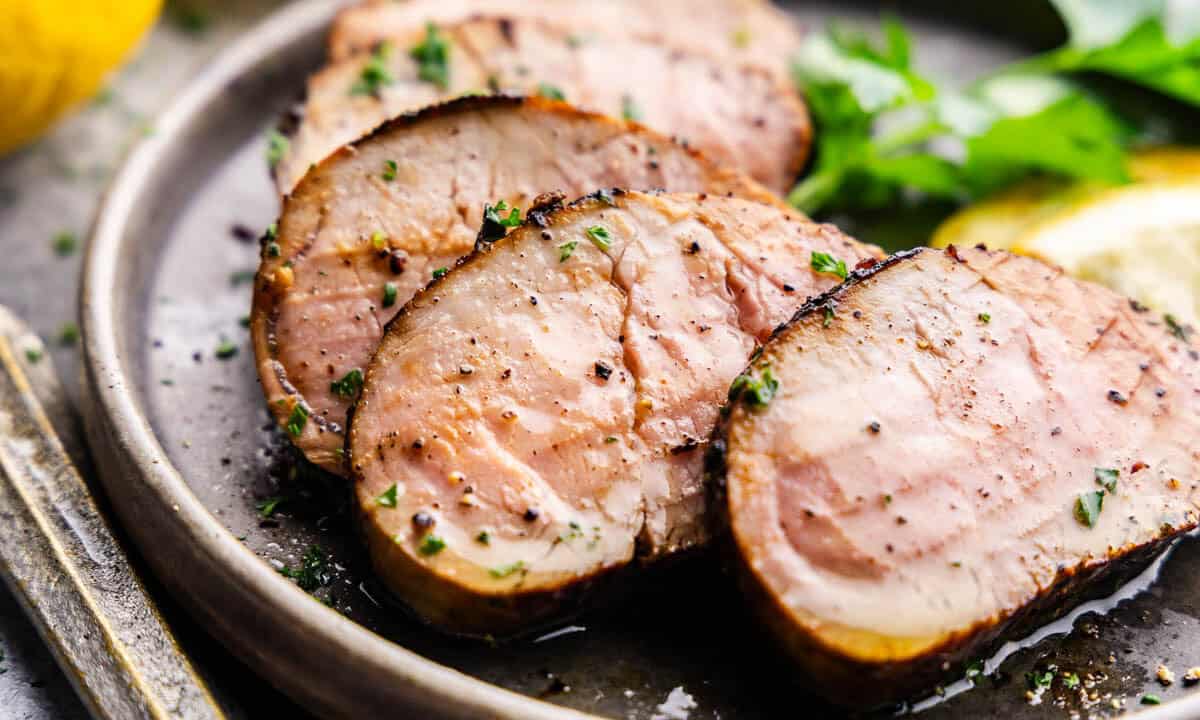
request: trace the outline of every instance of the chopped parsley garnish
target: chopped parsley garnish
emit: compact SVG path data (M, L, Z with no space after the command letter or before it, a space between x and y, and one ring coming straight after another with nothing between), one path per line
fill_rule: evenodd
M274 169L287 153L290 147L290 140L277 130L272 129L268 134L267 141L266 158L271 169Z
M558 246L559 252L559 263L564 262L570 258L578 245L578 241L568 241Z
M396 179L398 166L395 160L384 160L384 169L381 175L382 179L386 181L393 181Z
M281 250L280 246L277 242L271 241L266 245L265 250L268 257L276 258L281 255Z
M341 379L331 383L330 388L335 395L344 399L353 399L358 395L362 387L363 381L363 374L360 369L356 368L346 373Z
M562 101L566 100L564 93L557 87L544 82L538 84L537 91L537 95L551 100Z
M292 409L289 415L286 427L287 432L294 437L299 437L302 433L306 425L309 415L307 408L302 403L297 403Z
M519 225L521 221L519 208L508 206L505 201L501 200L494 205L485 203L482 224L476 239L477 246L481 243L490 243L505 237L508 229Z
M981 323L986 324L990 323L991 319L991 314L984 312L978 313L978 319Z
M631 95L626 94L622 96L622 118L629 121L640 121L642 117L640 110Z
M1177 338L1186 342L1189 341L1190 336L1193 331L1192 327L1180 323L1173 315L1168 313L1164 315L1164 320L1170 333Z
M734 380L729 391L729 399L731 403L740 399L751 407L766 407L778 392L780 385L769 366L761 368L760 377L756 379L748 373L740 375Z
M835 274L844 281L848 276L848 270L844 261L835 258L828 253L813 251L811 254L810 264L812 269L818 273L824 273Z
M966 665L965 678L973 685L978 685L982 680L984 676L984 662L981 660L974 660Z
M388 238L386 234L381 231L376 231L372 233L370 240L373 248L377 250L385 250L389 242L387 242Z
M1090 528L1094 526L1102 509L1104 493L1104 490L1081 493L1077 499L1075 504L1074 513L1077 520L1082 524Z
M494 578L500 579L508 577L517 572L525 572L526 568L525 562L519 560L510 564L496 567L489 569L489 574Z
M72 345L78 341L80 335L78 326L73 322L67 322L62 325L59 330L58 337L59 343L63 345Z
M227 360L237 355L238 349L237 345L233 342L227 339L222 339L215 350L215 355L218 359Z
M279 505L287 500L286 498L278 496L270 497L258 502L255 506L261 518L268 518L272 516Z
M352 86L349 93L353 96L362 95L372 95L377 96L382 88L393 83L394 79L387 66L387 62L391 53L392 47L389 42L384 41L375 48L361 70L358 80Z
M1082 683L1077 673L1067 673L1062 676L1062 682L1065 688L1073 690L1077 688Z
M430 534L426 534L422 539L418 547L418 551L425 556L433 556L445 549L446 545L445 541L436 535Z
M445 267L441 267L436 269L432 273L432 278L435 280L441 279L443 277L449 272L449 268Z
M426 32L423 41L410 50L410 55L418 64L418 76L420 80L431 83L444 90L448 87L449 79L449 45L441 36L436 25L430 22L426 24Z
M1036 671L1027 672L1025 678L1030 689L1035 691L1047 689L1051 687L1056 670L1052 665L1051 668L1041 671Z
M605 251L609 250L611 246L611 235L607 228L597 225L587 228L586 234L593 244L597 246L600 250Z
M1140 703L1144 705L1157 705L1161 704L1161 700L1158 695L1152 694L1145 694L1140 698Z
M835 316L834 306L831 304L826 304L823 308L823 316L822 327L826 328L830 327Z
M278 223L273 221L267 228L265 232L265 236L267 240L276 240L278 233Z
M492 222L498 225L508 228L517 227L521 222L521 212L519 208L515 207L510 208L504 200L499 200L494 206L485 203L484 210L484 216L485 222Z
M604 438L605 444L612 444L618 442L618 438L614 436L608 436Z
M78 245L78 238L73 232L65 231L56 234L53 238L52 243L53 250L59 257L67 257L74 254Z
M295 570L287 566L279 569L280 574L293 580L301 589L311 592L332 582L332 574L328 569L326 553L318 545L311 545L302 556L300 567Z
M40 349L34 348L29 348L25 350L25 357L30 364L37 364L43 359L44 354Z
M396 302L398 293L398 289L394 282L386 282L384 286L382 304L384 308L393 306Z
M397 506L397 500L398 486L394 482L391 486L376 498L377 504L383 507L394 508Z
M487 530L483 530L478 533L475 538L476 542L477 542L483 545L490 545L490 534Z
M1111 468L1101 468L1097 467L1093 469L1096 482L1104 488L1109 494L1115 494L1119 477L1119 470Z

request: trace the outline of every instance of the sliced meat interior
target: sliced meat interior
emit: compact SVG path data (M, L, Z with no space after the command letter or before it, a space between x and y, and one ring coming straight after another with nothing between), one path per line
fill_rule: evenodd
M811 268L813 251L834 254L851 265L875 253L831 228L799 218L778 206L729 197L618 193L590 197L564 209L540 213L505 239L476 254L412 300L391 324L374 357L352 419L348 446L363 531L377 572L395 592L431 622L458 633L502 635L527 628L566 606L572 590L636 557L661 557L706 541L703 452L729 384L758 345L809 296L838 281Z
M807 307L767 345L733 393L739 396L714 445L712 468L723 478L729 533L745 589L775 635L805 669L815 688L841 703L860 706L889 702L962 675L964 663L982 656L1000 639L1028 631L1115 580L1141 568L1168 540L1196 526L1200 495L1196 438L1200 430L1198 356L1186 333L1100 286L1076 281L1036 261L999 252L951 249L946 252L928 250L892 259Z
M610 36L622 32L650 37L663 44L712 54L726 65L755 64L770 68L786 77L788 63L802 39L799 27L788 15L765 0L653 0L407 0L369 0L343 10L336 19L329 38L331 58L338 60L369 50L388 37L405 34L431 21L440 24L453 23L481 13L504 15L527 19L548 18L572 28L578 38L594 35Z
M499 221L515 222L511 208L527 209L536 196L547 191L581 194L612 185L741 195L773 202L773 196L752 181L714 166L698 154L645 129L544 99L466 98L392 121L368 138L336 153L308 175L285 201L276 236L265 245L256 284L251 328L261 381L272 411L296 444L314 462L333 472L341 472L344 419L385 325L415 292L473 248L487 204L507 203L491 222L491 230L506 231Z
M801 169L810 143L810 121L795 88L757 67L731 67L706 54L671 49L643 37L625 34L579 39L570 31L541 20L488 17L473 19L431 30L416 26L406 34L396 35L373 53L358 55L327 67L310 79L302 120L283 160L274 169L281 193L289 191L310 166L346 142L356 139L390 117L463 94L500 91L557 97L584 108L637 121L698 148L717 161L745 172L776 191L785 192ZM447 57L444 76L430 76L429 69L443 66L414 58L413 49L432 45L443 44Z

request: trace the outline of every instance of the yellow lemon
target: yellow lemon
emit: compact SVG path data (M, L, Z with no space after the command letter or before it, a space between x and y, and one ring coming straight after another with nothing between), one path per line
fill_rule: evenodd
M973 246L981 243L993 249L1012 249L1018 237L1035 224L1047 220L1068 209L1085 203L1108 190L1111 186L1095 183L1045 179L1035 179L1021 183L986 200L969 206L951 216L937 228L929 244L935 247L944 247L948 245ZM1134 152L1129 159L1129 173L1136 183L1159 182L1200 181L1200 150L1175 147L1163 147Z
M1061 267L1073 276L1099 283L1139 301L1157 311L1173 315L1180 323L1195 324L1200 313L1200 177L1191 181L1164 181L1131 185L1102 192L1082 203L1034 225L1016 239L1011 247L1014 252L1036 256Z
M153 21L160 9L160 0L0 0L0 154L32 141L73 106L95 94L107 74L123 59Z

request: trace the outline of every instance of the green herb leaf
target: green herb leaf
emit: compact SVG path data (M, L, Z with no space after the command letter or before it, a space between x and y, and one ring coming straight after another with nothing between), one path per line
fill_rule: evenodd
M300 566L294 569L287 566L279 569L280 574L295 581L298 586L307 592L311 592L332 582L333 577L328 567L328 557L322 548L316 545L311 545L302 556Z
M445 267L441 267L436 269L432 273L432 278L435 280L441 279L443 277L449 272L449 268Z
M393 306L396 302L398 293L398 289L395 283L389 281L384 284L382 306L385 308Z
M537 87L537 95L552 100L561 101L565 101L566 98L562 90L555 86L542 82Z
M266 159L271 169L274 169L287 153L290 147L290 140L285 136L276 130L272 129L268 134L267 139Z
M432 556L437 554L444 550L446 546L444 540L437 536L432 534L426 534L421 540L418 546L418 551L425 556Z
M43 359L44 355L43 351L36 348L27 348L24 353L27 361L31 364L38 364Z
M1094 475L1096 482L1100 485L1110 494L1115 494L1119 477L1119 469L1103 468L1096 467L1094 470Z
M485 204L484 209L484 218L486 222L492 222L505 228L511 228L519 226L521 222L521 212L519 208L513 207L510 208L504 200L499 200L495 205Z
M60 328L58 334L58 340L61 345L68 346L75 344L78 341L80 334L78 326L73 322L66 322Z
M1161 700L1158 695L1152 694L1145 694L1140 698L1140 703L1144 705L1157 705L1161 704Z
M232 358L238 354L238 346L233 342L226 339L222 339L215 350L215 356L219 359L226 360Z
M827 253L814 251L811 253L810 264L812 269L818 273L826 273L835 274L844 281L848 276L848 270L844 261L835 258Z
M389 182L393 181L396 179L398 168L397 162L393 160L384 160L384 169L381 174L382 179Z
M1194 330L1190 325L1181 324L1172 314L1169 313L1164 315L1164 321L1169 333L1179 339L1185 342L1189 342L1190 337Z
M395 508L397 505L398 485L394 482L390 487L377 497L376 501L379 506L390 508Z
M256 503L255 507L261 518L268 518L272 516L279 505L287 500L283 497L276 496L270 497Z
M974 660L966 666L964 677L973 685L977 686L983 679L985 666L983 660Z
M485 530L481 530L475 537L475 541L483 545L490 545L490 539L491 537L489 532Z
M1052 685L1056 670L1056 668L1052 667L1043 671L1034 670L1026 673L1026 680L1030 690L1036 691L1049 689Z
M364 377L361 369L355 368L346 373L342 378L331 383L330 388L332 393L344 399L353 399L357 397L362 387Z
M365 95L378 96L383 87L393 84L394 80L388 67L388 63L392 50L391 42L383 41L373 50L363 66L358 79L350 88L350 96ZM419 72L421 80L427 79Z
M67 257L74 254L78 245L78 238L74 233L67 231L57 233L53 238L52 243L53 250L59 257Z
M611 235L607 228L597 225L586 228L586 234L593 244L601 250L606 251L610 249L611 245Z
M1094 527L1101 511L1103 503L1104 490L1081 493L1076 500L1074 511L1077 521L1090 528Z
M287 432L294 437L299 437L302 433L306 425L309 415L309 411L303 404L298 402L293 407L290 413L286 427Z
M1082 682L1076 673L1067 673L1062 676L1062 683L1064 687L1072 690L1078 688Z
M758 379L747 373L740 375L733 381L729 391L729 401L732 403L740 400L751 407L767 407L778 391L780 384L774 377L770 367L766 366L760 369Z
M984 312L982 312L977 315L979 321L984 324L989 324L991 320L991 314Z
M422 42L410 50L410 55L418 64L418 76L420 80L431 83L444 90L449 86L449 45L442 37L436 25L432 23L427 23L425 36Z
M559 263L564 262L571 257L578 245L578 241L568 241L558 246L559 252Z
M519 560L510 564L492 568L489 569L489 574L494 578L501 579L506 578L518 572L524 573L526 570L526 564Z

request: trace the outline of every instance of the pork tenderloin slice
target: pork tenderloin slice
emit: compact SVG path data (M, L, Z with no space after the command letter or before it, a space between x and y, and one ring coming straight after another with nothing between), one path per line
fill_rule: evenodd
M745 172L777 192L787 191L807 158L811 132L809 118L795 88L757 67L730 67L705 54L672 49L630 33L577 42L571 32L544 20L480 17L441 27L439 34L449 46L448 83L444 89L421 79L419 64L408 50L424 40L425 30L418 27L389 39L390 50L383 55L389 81L379 85L375 93L360 92L364 66L377 67L378 59L362 54L330 65L310 78L303 117L284 157L274 170L281 194L290 191L308 168L342 145L361 136L392 116L470 92L502 91L530 95L560 91L570 103L615 117L632 118L700 149L716 161Z
M376 47L382 40L423 27L426 23L451 24L481 13L506 15L521 19L551 18L569 28L576 39L584 43L591 37L625 33L649 37L662 44L714 55L727 66L754 64L772 69L782 77L787 77L789 60L803 38L799 25L786 13L765 0L707 0L702 6L691 0L492 0L485 3L474 0L370 0L345 8L336 18L328 40L331 59L340 60Z
M262 385L272 412L310 461L341 474L346 412L357 393L356 373L364 372L386 324L438 269L450 267L473 247L485 204L501 200L525 210L538 194L555 190L578 195L613 185L730 194L778 203L763 187L735 173L717 168L703 157L648 130L543 99L466 98L390 122L367 139L339 151L315 168L285 201L276 237L266 244L256 282L251 329Z
M895 257L806 308L772 340L747 372L757 380L768 370L780 387L765 408L737 401L719 431L712 464L723 480L729 535L747 596L753 597L771 632L806 670L815 688L837 702L859 706L896 701L955 676L999 641L1062 613L1099 588L1098 581L1138 570L1172 538L1196 526L1200 495L1195 439L1200 423L1196 351L1156 316L1141 313L1126 299L1038 262L1004 253L950 248ZM1105 493L1095 523L1077 502Z
M519 632L576 606L572 591L640 556L657 557L701 544L706 538L700 462L728 384L775 325L789 317L804 296L828 288L835 280L810 269L812 251L832 252L852 263L876 251L775 206L729 197L614 192L551 211L468 259L411 301L390 326L372 362L352 419L348 445L361 523L376 570L392 590L432 623L457 633L500 636ZM761 269L766 264L788 280L786 286Z

